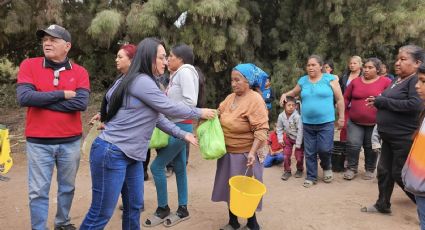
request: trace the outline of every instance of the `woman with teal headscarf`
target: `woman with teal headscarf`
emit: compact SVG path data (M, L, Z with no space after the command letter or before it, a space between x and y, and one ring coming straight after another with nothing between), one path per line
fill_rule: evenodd
M237 175L243 175L247 172L247 176L254 175L256 179L262 181L263 167L257 154L258 149L263 146L267 139L268 123L268 118L266 106L261 94L252 89L264 89L265 82L267 78L267 74L262 70L253 64L248 63L246 64L240 64L233 68L231 75L231 84L233 92L219 105L220 122L223 129L227 153L217 161L217 166L212 197L212 201L216 202L223 201L229 203L229 186L228 182L231 177ZM220 229L228 230L239 229L240 225L238 221L238 217L232 213L229 208L229 223ZM248 218L248 222L244 229L251 229L255 230L260 229L255 213L252 217ZM261 210L262 204L261 201L256 210Z

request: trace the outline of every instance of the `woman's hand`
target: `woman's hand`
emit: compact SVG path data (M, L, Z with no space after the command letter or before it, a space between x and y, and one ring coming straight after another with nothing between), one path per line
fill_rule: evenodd
M376 98L374 96L370 96L365 100L366 102L366 106L370 107L374 107L374 103Z
M195 146L198 146L198 141L195 136L191 133L187 133L189 134L186 134L184 138L185 140L186 141L190 143Z
M339 119L338 118L337 122L336 126L337 124L337 129L339 130L343 128L345 122L344 119Z
M213 119L216 115L217 114L216 110L213 109L203 108L201 110L201 118L204 119Z
M94 125L95 122L100 120L101 116L100 117L100 113L98 113L92 117L89 123L90 125Z
M98 113L92 117L89 123L89 125L98 125L97 130L104 130L105 128L105 126L103 122L100 122L100 117L101 119L100 113Z
M247 167L248 167L252 166L255 162L255 153L251 153L251 151L248 155L247 160Z
M283 106L286 101L286 96L287 96L284 92L281 96L280 101L280 106L283 107Z

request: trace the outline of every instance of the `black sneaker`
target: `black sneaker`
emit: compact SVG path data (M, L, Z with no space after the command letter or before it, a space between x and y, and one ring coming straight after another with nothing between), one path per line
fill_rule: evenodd
M160 218L163 219L169 215L170 215L170 209L168 205L164 206L166 207L157 207L157 208L154 214L155 215Z
M188 216L189 216L189 211L188 213L187 206L185 205L180 205L177 210L176 213L180 218L184 218Z
M292 175L292 173L290 172L284 172L281 178L281 179L285 181L289 179Z
M67 224L69 225L55 226L55 228L53 229L58 230L74 230L78 229L73 225L75 224Z
M297 170L295 174L295 178L301 178L303 174L303 171Z

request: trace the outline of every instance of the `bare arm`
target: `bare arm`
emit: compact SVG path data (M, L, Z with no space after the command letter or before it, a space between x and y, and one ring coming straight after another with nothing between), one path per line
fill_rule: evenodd
M256 138L255 138L252 146L249 152L247 162L247 167L251 166L253 165L255 161L256 153L258 149L261 145L264 142L260 140Z
M337 80L332 80L330 83L331 86L334 94L334 96L336 103L336 107L338 114L337 128L339 129L343 127L344 123L344 97L343 97L341 89Z
M280 100L280 105L283 106L283 105L286 100L286 96L290 96L294 97L299 95L301 91L301 86L300 88L299 84L295 84L297 85L291 90L287 92L282 94Z

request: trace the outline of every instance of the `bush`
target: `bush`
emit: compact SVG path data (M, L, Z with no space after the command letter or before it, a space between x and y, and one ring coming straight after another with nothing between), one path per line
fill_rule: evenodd
M16 66L10 61L7 58L3 57L4 58L0 58L0 84L5 83L9 84L15 82L18 70L18 67Z

